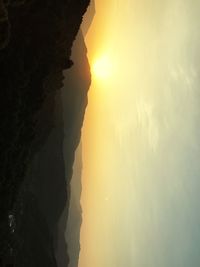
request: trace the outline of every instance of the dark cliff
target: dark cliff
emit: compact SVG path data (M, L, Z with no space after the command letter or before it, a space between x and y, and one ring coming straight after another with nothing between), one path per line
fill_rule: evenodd
M57 222L66 204L69 200L69 192L68 185L71 174L75 148L78 145L86 101L86 90L84 94L84 105L77 101L70 88L66 88L68 103L65 104L68 106L69 128L72 124L72 134L68 136L69 142L68 175L64 176L64 161L62 153L63 129L60 89L63 82L63 70L71 67L71 48L79 29L84 14L90 0L75 0L61 1L14 0L6 1L0 0L0 111L0 214L0 257L3 261L14 262L16 266L34 266L41 267L57 266L54 251L56 237ZM74 118L71 114L74 105L78 105L80 104L80 120L73 125ZM47 168L50 174L44 173ZM83 97L79 94L78 98ZM58 191L63 188L62 192Z

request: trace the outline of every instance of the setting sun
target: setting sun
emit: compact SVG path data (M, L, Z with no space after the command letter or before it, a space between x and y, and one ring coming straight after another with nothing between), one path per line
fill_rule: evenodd
M103 56L94 61L94 63L92 67L92 74L97 78L101 79L105 79L109 77L113 72L113 67L110 58L107 56Z

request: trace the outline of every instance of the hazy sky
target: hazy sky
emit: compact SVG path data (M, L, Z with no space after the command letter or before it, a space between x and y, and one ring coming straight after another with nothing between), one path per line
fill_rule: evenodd
M199 71L200 27L200 0L117 0L107 1L97 0L95 19L86 38L91 66L97 59L107 55L113 66L108 76L100 79L94 75L89 95L89 104L87 109L83 131L83 189L81 202L83 209L83 223L81 231L81 249L79 267L200 267L200 212L199 203L200 173L200 122L200 75Z

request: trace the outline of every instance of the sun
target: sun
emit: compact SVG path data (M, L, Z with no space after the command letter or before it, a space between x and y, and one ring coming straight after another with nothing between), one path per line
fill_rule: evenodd
M113 73L113 67L110 57L106 55L99 57L94 61L94 62L92 66L92 75L97 78L103 80L108 79Z

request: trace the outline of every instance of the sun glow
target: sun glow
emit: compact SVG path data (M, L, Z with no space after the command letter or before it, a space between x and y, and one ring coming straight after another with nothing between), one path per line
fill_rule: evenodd
M113 65L111 60L107 54L96 59L93 64L92 69L92 73L94 77L102 80L104 79L108 79L113 73Z

